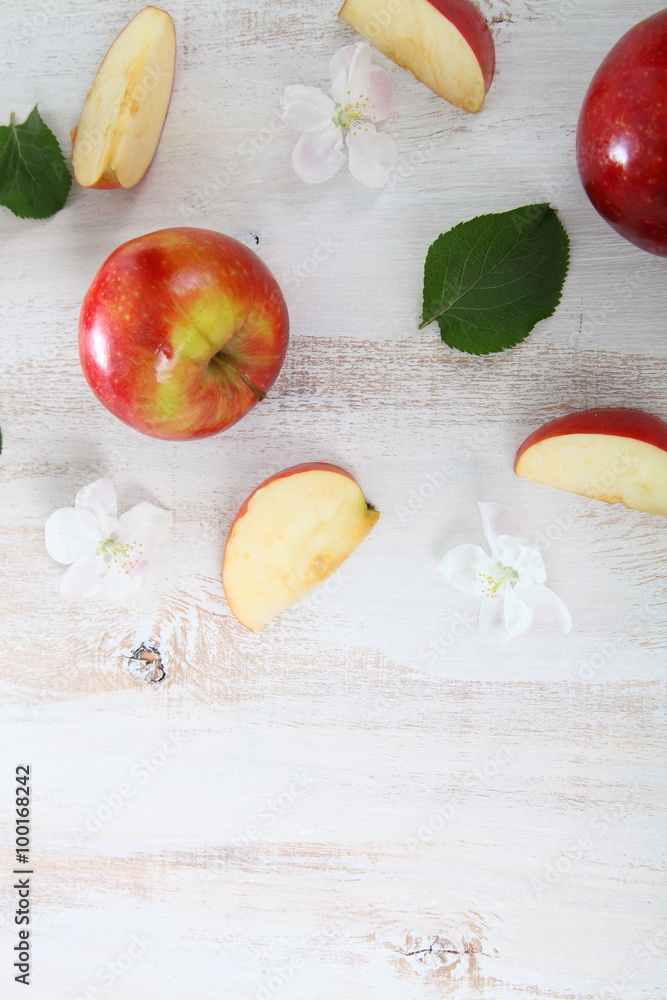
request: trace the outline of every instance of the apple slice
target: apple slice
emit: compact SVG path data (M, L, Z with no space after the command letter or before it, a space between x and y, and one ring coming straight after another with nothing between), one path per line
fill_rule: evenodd
M494 74L495 64L495 50L492 35L484 18L470 0L346 0L339 13L340 17L398 65L407 68L429 88L454 105L470 112L478 112L482 107Z
M131 188L141 179L152 161L160 138L166 116L173 84L176 55L176 41L173 21L167 12L152 6L146 6L122 30L110 47L97 73L85 103L79 124L73 132L73 165L76 179L83 187L106 188Z
M515 462L515 474L541 483L610 503L622 503L628 508L667 516L667 423L652 415L629 409L605 408L577 412L548 423L529 436L519 448Z
M310 463L289 468L264 481L245 501L234 520L226 545L222 575L225 592L232 612L241 623L253 632L260 632L271 619L304 596L333 573L354 550L378 520L380 514L368 505L359 486L352 476L341 468L323 463Z

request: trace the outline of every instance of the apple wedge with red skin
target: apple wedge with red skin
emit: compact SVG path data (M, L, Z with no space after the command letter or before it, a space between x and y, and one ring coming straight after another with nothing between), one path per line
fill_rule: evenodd
M262 260L244 244L222 233L189 227L175 227L132 239L115 250L100 267L84 298L79 321L79 356L85 377L100 402L123 422L146 435L169 440L185 440L204 437L227 429L244 416L270 390L282 366L288 344L289 326L286 303L277 282Z
M410 70L416 78L453 105L474 113L481 109L495 72L495 49L492 35L487 23L471 0L346 0L338 15L395 63Z
M108 189L133 187L142 178L153 159L163 130L172 91L176 59L176 39L173 21L166 11L147 5L123 29L113 42L102 62L87 96L79 123L72 133L73 148L72 160L76 181L84 187Z
M617 42L598 68L585 95L577 127L577 158L580 177L588 197L599 214L623 237L640 248L659 256L667 256L667 8L636 24Z
M610 503L620 503L631 509L667 516L667 423L655 416L639 411L621 408L602 408L577 412L555 420L534 431L518 449L515 462L515 474L544 484Z
M348 472L331 464L314 462L291 467L267 479L251 493L240 509L232 525L225 549L222 576L225 593L231 610L240 623L253 632L260 632L270 620L303 597L332 574L355 549L381 516L367 503L357 482Z

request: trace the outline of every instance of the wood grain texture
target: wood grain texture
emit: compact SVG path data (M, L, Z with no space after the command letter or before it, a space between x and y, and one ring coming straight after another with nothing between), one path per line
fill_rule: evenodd
M65 209L48 221L21 221L2 210L0 565L5 594L0 661L0 822L7 833L0 890L0 995L14 996L13 776L17 762L33 767L33 985L37 1000L219 1000L539 1000L663 1000L667 983L664 877L665 520L573 497L512 476L518 443L539 424L575 409L598 405L632 406L665 416L665 263L626 244L599 219L581 190L574 162L575 119L589 79L612 44L649 10L638 0L479 0L497 41L498 69L483 112L474 118L450 107L380 56L396 83L396 111L387 124L401 151L396 176L380 193L361 188L346 172L322 187L305 187L290 170L294 136L279 121L277 99L287 83L326 84L328 57L355 36L326 1L171 2L179 46L176 87L157 157L141 185L129 192L73 190ZM259 237L258 251L285 288L294 333L285 367L268 398L225 435L184 445L148 440L117 422L95 401L80 373L76 345L77 314L87 286L104 257L126 238L180 223ZM424 255L437 234L473 215L546 199L556 206L572 240L572 261L560 308L517 349L495 357L470 358L447 349L434 326L418 332ZM227 531L240 502L265 476L304 460L332 461L350 470L382 515L376 528L330 581L255 637L233 620L223 594L219 570ZM174 511L174 530L159 557L154 595L138 608L64 604L54 589L60 570L44 552L43 523L86 483L107 474L116 482L121 509L148 499ZM65 148L100 58L136 7L122 0L7 2L3 5L0 74L5 119L38 106ZM474 603L444 586L436 562L454 544L483 541L476 500L504 502L544 551L550 583L572 610L574 630L566 637L540 625L508 646L488 647L477 633ZM151 639L161 650L167 679L152 685L128 656Z

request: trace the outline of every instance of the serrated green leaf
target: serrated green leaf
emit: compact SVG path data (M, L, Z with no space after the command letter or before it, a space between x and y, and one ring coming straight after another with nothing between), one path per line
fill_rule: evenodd
M438 237L428 250L425 264L423 318L420 328L437 320L442 338L449 346L468 353L479 355L500 351L514 346L526 338L537 322L551 315L558 305L569 262L569 239L556 213L547 203L524 206L508 212L483 215L458 225Z
M10 117L10 126L0 126L0 205L4 205L20 218L46 218L60 210L64 205L72 183L72 179L57 139L42 119L36 105L23 124L16 124L13 113Z

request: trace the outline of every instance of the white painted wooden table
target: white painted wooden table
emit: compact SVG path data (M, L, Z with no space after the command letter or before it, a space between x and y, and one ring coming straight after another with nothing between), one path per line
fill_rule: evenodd
M573 151L576 118L589 78L616 38L660 3L640 0L483 0L497 43L498 71L484 111L474 118L452 108L381 57L396 82L396 112L387 125L401 149L396 180L379 193L362 188L346 172L322 187L305 187L291 171L292 135L277 118L277 97L288 83L326 84L329 55L355 37L328 0L172 0L180 51L175 92L157 157L142 184L128 193L73 189L66 208L48 221L21 221L2 209L0 488L3 579L0 816L2 828L0 995L24 995L14 978L14 767L32 765L32 997L41 1000L386 1000L660 999L667 995L664 880L665 523L662 519L573 497L513 477L512 454L525 435L545 420L588 405L627 405L665 416L665 263L622 242L595 214L579 185ZM125 238L185 223L260 236L258 251L283 284L291 312L292 340L287 362L269 398L226 434L197 443L174 444L145 439L114 419L95 401L79 370L75 333L81 298L102 259ZM572 262L562 305L520 348L486 359L454 354L439 341L435 326L418 332L424 254L437 234L474 215L546 199L556 205L572 240ZM232 515L250 489L273 471L313 458L349 468L383 516L377 527L329 585L254 637L230 616L218 573ZM122 509L148 499L174 511L175 525L152 600L137 610L65 605L55 590L59 569L44 551L43 526L53 508L70 505L79 487L105 474L115 481ZM65 148L100 58L137 5L121 0L5 0L2 6L1 115L24 117L36 102ZM435 568L445 550L463 541L483 542L476 500L507 504L544 549L550 584L567 601L576 625L567 637L541 626L502 648L486 646L474 626L475 603L448 589ZM168 675L161 684L141 683L124 659L140 641L158 642Z

